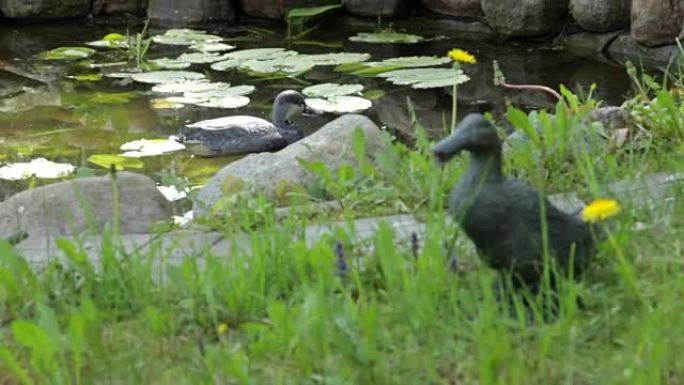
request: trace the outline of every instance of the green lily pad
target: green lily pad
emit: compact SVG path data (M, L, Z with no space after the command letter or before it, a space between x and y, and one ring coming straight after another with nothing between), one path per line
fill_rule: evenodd
M23 162L6 165L0 168L0 179L17 181L15 180L22 180L34 177L41 179L54 179L64 177L69 175L75 171L76 167L70 164L64 163L56 163L43 158L37 158L27 163Z
M121 156L130 157L141 157L162 155L162 154L179 151L186 148L183 144L171 139L141 139L125 143L120 146L120 150L125 151Z
M194 44L189 47L190 49L202 52L222 52L231 50L236 48L235 46L223 43L200 43L198 44Z
M239 95L228 95L230 96L216 97L210 97L198 103L195 103L197 106L210 108L214 108L233 109L243 107L249 104L250 100L248 97Z
M188 92L196 92L198 93L226 89L230 87L230 83L216 82L211 82L205 79L193 80L158 84L152 87L152 91L156 93L161 93L174 94Z
M363 85L357 84L346 84L324 83L304 88L302 91L303 94L312 98L326 98L343 95L357 94L363 90Z
M153 64L158 67L162 69L186 69L192 65L192 63L185 61L181 61L176 59L166 58L160 58L156 59L148 60L148 62Z
M451 59L447 57L431 56L411 56L409 57L399 57L387 59L382 61L380 65L395 65L408 68L427 67L436 66L452 62Z
M339 95L326 98L306 98L306 104L313 109L319 111L335 113L347 113L364 111L372 107L372 102L369 100L358 96Z
M256 87L249 85L243 85L232 87L225 86L220 88L201 90L194 92L184 92L182 96L173 96L161 99L156 99L154 103L155 108L165 108L169 109L178 108L178 104L184 105L188 104L202 107L231 109L243 107L250 103L250 99L244 95L248 94L254 91Z
M205 78L204 74L188 71L154 71L150 72L146 72L134 74L130 77L135 81L143 83L157 84L168 83L176 83L191 80L199 80Z
M383 30L377 32L369 33L363 32L349 38L349 41L369 43L379 43L377 44L387 43L398 44L396 43L413 44L423 42L429 40L422 36L411 34L398 32L390 30Z
M202 91L187 91L183 93L185 97L195 98L199 98L203 97L208 98L216 98L221 97L232 96L247 95L255 91L255 87L251 85L238 85L240 86L228 87L229 86Z
M469 77L460 70L456 71L450 68L418 68L414 69L408 69L386 72L378 75L397 85L410 85L414 88L418 89L429 88L436 88L460 84L468 81Z
M87 160L92 163L106 169L109 169L113 166L117 170L123 170L127 168L134 168L139 169L143 168L144 164L140 159L114 154L96 154L90 156Z
M314 62L296 55L266 60L254 60L254 59L243 62L239 67L242 69L257 75L265 75L282 74L287 75L304 72L309 70L315 66Z
M110 33L101 39L85 43L86 45L95 47L104 48L121 49L125 49L129 47L129 43L127 37L121 34L115 33Z
M220 43L223 39L219 36L208 34L204 31L188 29L170 29L161 35L153 36L152 39L155 43L171 45L188 45L188 46L200 44L213 43Z
M334 65L338 65L350 63L354 63L363 62L370 59L371 55L367 53L354 53L340 52L338 53L321 54L303 55L299 55L313 62L316 66Z
M38 58L44 60L75 60L84 59L89 57L96 53L94 49L86 47L60 47L38 54Z
M251 60L272 60L283 57L287 57L297 55L297 51L290 51L283 48L258 48L256 49L250 49L231 52L226 55L227 59L226 60L214 63L211 66L212 69L218 71L225 71L239 67L244 62Z
M182 62L198 64L212 63L222 61L228 59L227 54L223 54L215 52L195 52L191 53L185 53L179 56L176 60Z
M74 79L80 81L98 81L102 79L103 78L102 74L96 73L98 74L88 74L78 75L68 76L68 78Z

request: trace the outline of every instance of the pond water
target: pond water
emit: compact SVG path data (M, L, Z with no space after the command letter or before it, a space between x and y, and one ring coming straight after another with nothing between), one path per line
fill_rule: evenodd
M119 154L122 143L141 138L165 138L179 133L185 124L205 119L236 114L250 114L268 119L273 98L280 90L330 82L363 84L366 89L383 96L373 100L374 107L364 112L380 125L404 138L410 122L407 98L421 121L433 136L439 136L451 114L450 87L422 90L394 85L378 77L362 77L336 72L332 66L317 67L293 79L263 80L235 70L223 72L212 71L207 64L196 64L187 70L204 73L211 81L255 85L256 91L249 95L250 105L236 109L203 108L189 105L179 109L154 109L149 101L160 96L150 93L151 85L132 82L128 79L104 79L97 81L79 81L67 77L85 71L73 62L41 61L36 59L35 54L61 46L82 46L85 42L99 39L109 33L140 32L142 24L115 24L90 20L31 24L0 24L0 163L8 164L42 158L76 166L80 175L107 172L86 160L93 154ZM331 17L302 40L288 44L286 27L276 24L260 24L258 30L243 26L227 28L210 28L209 32L225 37L239 49L266 47L286 47L302 53L355 52L369 53L374 61L400 56L427 55L443 56L452 47L467 49L478 58L478 64L465 69L471 80L459 87L459 113L487 110L502 113L504 93L492 85L491 60L498 60L509 82L545 84L554 87L564 84L576 91L587 90L590 84L597 83L596 96L610 104L619 104L629 91L629 80L621 67L604 60L576 56L564 51L508 45L494 45L481 41L445 39L416 44L375 44L352 42L347 38L358 32L373 30L349 17ZM236 157L198 158L185 151L165 155L141 158L145 166L140 170L162 183L179 177L193 184L200 184ZM0 180L0 200L31 185L50 182L34 179L19 181ZM517 94L511 99L516 104L529 107L549 106L552 101L542 94ZM184 47L153 44L147 58L173 57L188 50ZM300 117L297 121L308 134L336 116L326 114L314 117ZM100 49L93 59L97 62L118 61L114 54ZM150 34L161 34L165 30L150 28Z

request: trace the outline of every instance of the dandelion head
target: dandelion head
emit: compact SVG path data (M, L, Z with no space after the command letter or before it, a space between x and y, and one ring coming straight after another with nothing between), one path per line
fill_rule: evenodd
M586 206L582 211L581 216L583 221L591 223L602 221L619 213L620 209L619 203L615 200L611 199L597 199Z
M454 61L470 64L476 64L477 62L475 56L466 51L461 49L456 48L449 51L447 55L450 58Z
M217 334L221 336L226 334L228 330L228 325L224 323L222 323L218 325L216 329L217 330Z

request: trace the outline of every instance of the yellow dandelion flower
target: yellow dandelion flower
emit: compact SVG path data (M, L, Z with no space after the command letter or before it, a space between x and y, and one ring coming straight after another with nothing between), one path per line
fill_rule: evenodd
M218 335L223 335L227 333L228 329L228 325L224 323L222 323L218 325L216 329Z
M582 210L581 217L586 222L592 223L604 220L617 214L620 210L619 204L616 200L610 199L597 199L589 204Z
M464 50L455 48L449 51L447 55L450 58L455 61L470 64L476 64L477 62L475 56Z

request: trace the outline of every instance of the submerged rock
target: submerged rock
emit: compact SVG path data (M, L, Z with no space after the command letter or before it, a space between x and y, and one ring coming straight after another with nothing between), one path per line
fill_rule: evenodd
M34 0L30 1L22 0L0 0L0 10L7 18L61 18L82 17L89 14L91 7L90 0Z
M453 134L434 146L432 151L441 162L445 162L462 151L470 151L470 162L468 168L452 191L449 200L449 211L475 245L481 259L491 267L502 272L510 272L517 283L536 288L541 282L544 260L540 198L538 192L524 182L503 176L501 166L501 143L493 125L480 114L471 114L463 120ZM560 269L566 271L571 267L576 275L581 274L595 251L593 238L590 226L577 217L561 211L544 198L545 212L545 222L548 227L548 249Z
M153 21L172 24L177 23L183 24L188 23L196 23L218 21L232 21L235 17L235 13L231 2L223 0L198 0L194 1L180 0L149 0L149 4L147 12L148 18Z
M0 238L10 238L20 234L32 236L78 234L90 231L96 233L101 232L105 225L113 225L115 207L112 190L112 182L110 176L82 178L43 186L21 192L0 203ZM155 222L171 219L172 212L169 203L159 191L153 180L146 176L127 172L119 172L117 178L119 201L116 206L120 214L121 233L148 233Z
M398 16L407 12L410 8L412 2L409 0L379 0L375 1L363 0L343 0L344 4L347 11L353 14L362 16L375 17L379 16L388 17Z
M684 0L632 0L631 19L631 34L639 43L651 46L673 44L682 31L684 20Z
M424 6L431 11L442 14L453 16L463 16L474 17L483 15L482 9L480 4L480 0L421 0Z
M625 28L629 26L630 18L630 8L631 0L570 0L570 10L573 17L581 27L588 31L599 32L604 32L613 31Z
M286 186L305 186L317 180L317 176L300 165L298 159L322 162L331 170L336 170L343 164L355 164L355 156L352 148L353 136L356 128L360 128L365 135L366 153L370 156L386 148L387 142L385 135L369 118L361 115L349 114L330 122L313 134L275 153L266 153L252 154L228 165L216 174L201 190L193 207L195 218L204 215L222 199L229 196L237 190L243 190L264 193L271 196L277 196L278 190Z
M564 24L568 11L568 2L561 0L527 0L522 2L518 0L481 0L482 9L489 24L501 35L514 37L518 36L523 37L541 36L560 31Z
M287 11L293 8L302 8L339 4L339 0L240 0L243 11L249 16L276 19L282 19L285 15Z

